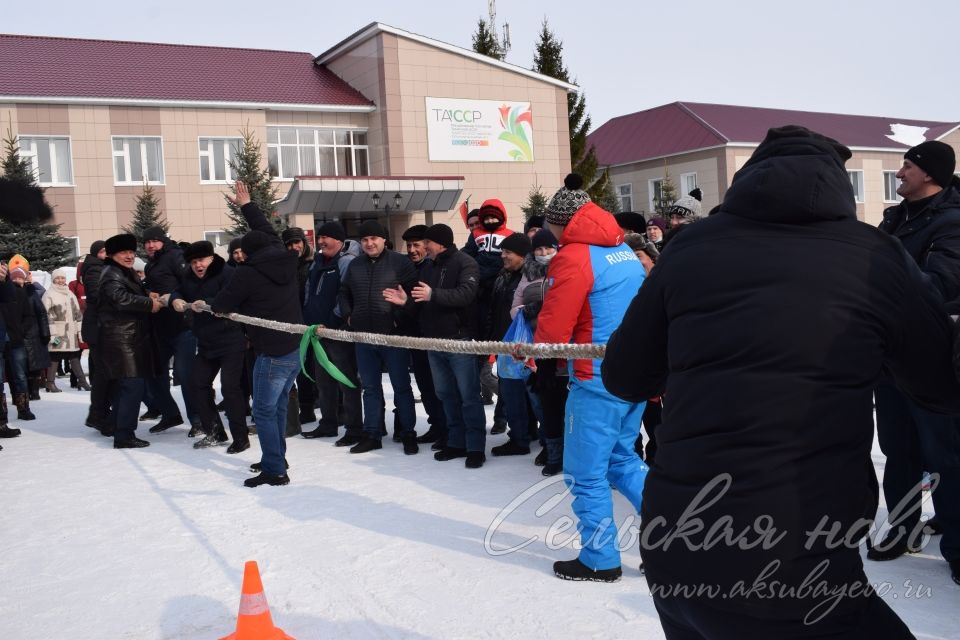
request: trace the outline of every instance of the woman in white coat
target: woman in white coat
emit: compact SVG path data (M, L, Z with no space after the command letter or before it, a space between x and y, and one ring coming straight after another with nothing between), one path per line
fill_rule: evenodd
M80 361L81 345L80 332L82 317L79 303L74 293L70 291L67 285L67 270L57 268L52 275L52 283L43 296L42 301L47 311L51 336L48 349L53 359L58 357L69 360L71 369L78 382L79 388L83 390L90 389ZM46 391L51 392L60 392L55 383L57 366L54 362L48 369L46 377Z

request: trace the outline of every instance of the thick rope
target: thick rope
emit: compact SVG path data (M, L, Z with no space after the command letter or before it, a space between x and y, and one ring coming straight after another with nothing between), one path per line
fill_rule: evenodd
M510 343L506 342L440 339L391 335L338 330L317 327L316 334L320 337L332 340L429 351L481 355L502 354L530 358L600 359L604 357L606 344L548 344ZM213 313L208 305L197 305L202 311L240 323L278 331L300 335L304 334L310 329L306 325L286 323L258 318L235 313L221 314Z

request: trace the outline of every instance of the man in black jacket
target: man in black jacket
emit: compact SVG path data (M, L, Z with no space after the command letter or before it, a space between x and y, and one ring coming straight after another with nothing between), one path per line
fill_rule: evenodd
M290 227L282 231L281 238L286 248L298 255L298 283L301 306L304 305L308 275L314 259L314 253L306 238L304 231L298 227ZM311 358L305 362L305 372L298 373L295 389L295 394L299 409L299 421L301 425L316 421L315 407L316 397L315 371L314 362Z
M950 356L952 326L938 299L900 244L857 220L852 190L843 162L852 155L846 147L802 127L773 128L743 168L737 172L718 213L695 224L673 240L644 283L607 347L601 378L612 394L629 401L640 401L667 392L663 421L657 432L658 448L642 497L640 544L646 574L667 638L735 639L804 637L913 638L908 629L869 586L857 548L872 524L878 497L872 459L872 389L886 369L905 394L934 411L960 412L960 386L952 375Z
M135 437L137 414L151 380L166 371L166 365L161 359L151 323L151 314L157 314L163 306L158 298L151 297L133 270L137 240L132 234L120 234L107 239L105 246L107 256L98 283L98 321L99 331L97 341L104 378L110 380L113 410L111 416L115 448L139 448L149 446L149 442ZM161 408L169 412L170 406L164 406L161 398Z
M883 488L890 528L885 538L867 551L870 560L888 560L920 551L923 526L920 520L922 496L920 488L924 470L938 474L939 482L932 492L933 502L942 531L940 550L950 567L954 580L960 585L960 429L956 418L930 412L909 399L889 380L885 380L875 389L878 442L887 459L884 469ZM897 176L901 182L896 192L904 198L900 204L887 209L879 229L898 239L945 302L956 305L960 297L960 180L955 175L955 154L950 145L937 141L927 141L908 150Z
M477 319L476 302L479 280L479 272L476 260L456 249L451 228L443 224L434 224L425 233L425 249L434 262L427 281L420 281L409 296L401 287L384 291L385 298L393 304L406 305L409 310L418 314L421 336L454 340L471 340L477 337ZM436 351L430 351L428 357L437 394L443 405L448 427L447 445L435 454L435 460L444 461L464 457L466 468L479 468L485 463L485 416L480 397L479 371L476 365L476 356Z
M169 238L161 226L146 228L142 235L142 241L147 257L145 284L152 297L164 297L165 301L178 288L187 269L181 248ZM178 380L185 385L190 379L193 362L196 352L196 340L181 315L165 306L160 312L154 325L161 351L161 362L169 362L173 357L173 367ZM160 376L151 380L147 390L151 406L162 404L175 407L170 390L169 376ZM201 432L199 414L195 411L190 393L184 391L185 387L181 386L181 393L187 415L191 425L190 436ZM178 408L174 414L162 414L161 421L149 429L150 433L159 433L175 426L183 424L183 418Z
M99 362L99 353L97 349L97 329L98 284L106 256L105 243L99 239L91 244L89 255L84 258L79 276L83 285L86 301L81 327L81 336L89 347L90 405L85 425L102 431L105 429L109 430L109 414L110 408L108 382L99 374L102 367Z
M363 253L352 262L340 285L339 296L340 313L351 330L389 335L397 332L401 310L389 303L384 296L384 291L400 287L409 292L416 283L416 272L410 261L401 255L385 248L387 232L377 221L368 221L359 226L358 232ZM406 454L416 454L418 450L415 428L416 420L413 394L409 376L410 360L408 349L355 343L356 355L363 394L364 439L350 449L350 453L362 453L381 448L384 401L382 386L382 369L386 368L393 388L401 439Z
M214 312L221 313L237 312L245 315L287 323L303 323L297 280L297 255L284 247L279 236L257 205L251 202L249 190L245 183L238 180L235 184L235 197L229 197L240 209L251 231L244 235L241 245L246 258L226 287L219 292L211 305ZM253 466L259 475L244 482L246 487L289 484L285 461L285 431L289 392L299 370L298 348L301 337L295 334L248 325L247 333L257 355L253 376L253 415L262 452L261 464Z

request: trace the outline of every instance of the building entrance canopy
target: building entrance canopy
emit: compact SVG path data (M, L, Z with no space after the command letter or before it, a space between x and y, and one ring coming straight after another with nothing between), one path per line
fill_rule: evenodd
M425 177L391 176L356 177L300 176L296 178L286 197L277 202L276 210L281 215L304 214L331 214L343 218L365 217L386 213L407 213L417 211L448 211L455 208L461 197L464 181L464 176L429 176Z

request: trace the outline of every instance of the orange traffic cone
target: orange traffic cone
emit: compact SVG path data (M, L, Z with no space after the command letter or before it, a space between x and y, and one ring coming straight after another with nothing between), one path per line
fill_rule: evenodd
M245 566L239 610L235 633L219 640L295 640L280 629L274 626L272 621L256 561L247 561Z

